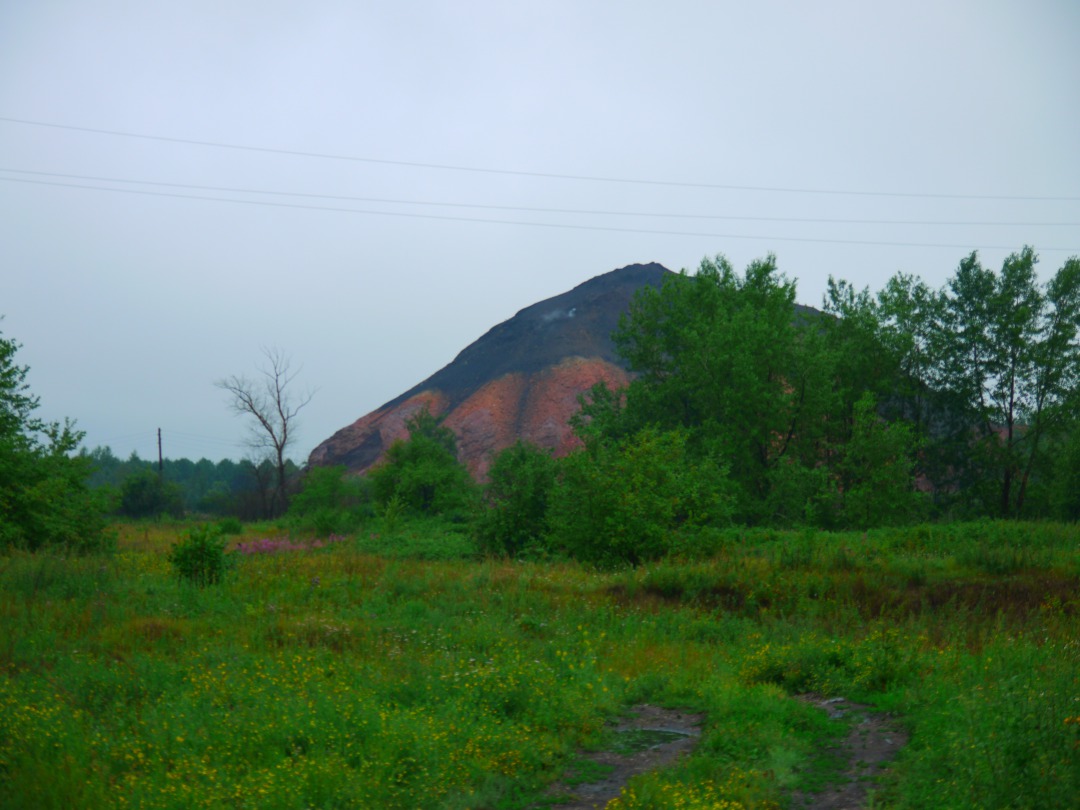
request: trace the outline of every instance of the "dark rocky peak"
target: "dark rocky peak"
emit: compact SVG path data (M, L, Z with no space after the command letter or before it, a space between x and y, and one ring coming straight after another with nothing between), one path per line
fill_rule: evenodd
M438 390L447 398L449 408L453 408L485 384L511 373L533 374L554 366L567 357L598 358L621 366L610 337L622 314L626 311L635 292L645 286L659 287L671 272L659 263L629 265L593 278L564 293L524 308L511 318L495 326L460 352L450 364L383 407L392 407L426 390Z
M632 265L595 277L562 294L524 308L508 320L497 325L465 349L446 367L376 410L340 430L316 447L309 459L311 465L343 464L353 472L362 472L376 464L393 441L407 436L406 422L423 407L440 417L458 438L459 457L482 479L494 454L520 438L563 454L577 444L567 422L577 408L577 397L600 381L617 388L630 381L610 338L636 291L645 286L659 287L670 271L656 263Z

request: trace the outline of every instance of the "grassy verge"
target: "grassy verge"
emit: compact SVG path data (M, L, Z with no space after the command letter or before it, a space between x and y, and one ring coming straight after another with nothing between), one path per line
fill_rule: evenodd
M577 750L602 740L605 724L627 706L648 701L702 710L708 718L699 750L672 770L636 779L618 807L782 807L788 791L813 779L816 750L844 727L789 695L810 690L877 704L903 714L913 736L877 801L895 807L1066 807L1080 791L1080 601L1080 531L1075 527L983 523L863 534L728 532L704 537L680 559L613 574L574 565L477 561L466 535L452 527L408 524L327 541L283 537L268 525L234 538L244 548L225 583L201 589L177 581L165 555L184 527L120 526L118 551L111 556L72 558L17 554L0 558L0 803L3 807L522 808L575 761Z

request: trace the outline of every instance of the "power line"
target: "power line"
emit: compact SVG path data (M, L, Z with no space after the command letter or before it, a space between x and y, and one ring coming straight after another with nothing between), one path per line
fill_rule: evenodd
M0 171L35 176L74 179L85 181L164 187L206 191L356 202L489 210L600 216L617 216L651 218L725 220L818 224L848 224L926 226L1049 227L1079 227L1080 222L1028 222L897 220L784 217L623 211L520 206L415 200L255 189L140 180L6 168L0 167Z
M168 435L175 437L179 437L185 440L193 440L202 441L225 445L235 446L242 443L236 440L229 440L221 438L189 433L181 431L168 429Z
M919 193L887 191L869 191L723 184L539 172L482 167L395 160L255 146L78 126L0 116L0 121L24 125L153 141L308 158L416 168L548 179L655 186L778 193L908 198L1029 201L1080 201L1078 196L1033 196Z
M592 225L535 222L403 212L381 211L325 206L180 194L134 189L115 188L19 178L0 177L4 181L126 194L282 208L455 222L504 225L656 235L699 237L718 239L754 239L767 241L907 247L941 248L969 250L972 246L968 244L930 243L895 241L839 239L676 231ZM1040 247L1041 252L1073 252L1076 248L1052 247ZM1012 250L1016 245L981 245L981 249Z
M106 445L112 442L127 441L133 439L141 439L153 436L155 431L143 431L127 434L109 439L103 440Z
M223 445L235 446L239 442L221 438L189 433L181 431L164 428L166 437L189 442L195 441L206 442ZM157 430L145 430L101 440L107 443L143 439L150 440L156 436Z

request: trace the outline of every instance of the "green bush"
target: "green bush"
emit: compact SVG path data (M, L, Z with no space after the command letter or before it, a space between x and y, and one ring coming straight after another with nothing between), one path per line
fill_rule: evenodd
M105 496L91 491L86 484L92 468L89 459L70 456L84 437L71 421L46 423L33 415L40 403L25 383L28 367L16 365L14 358L20 344L0 336L0 549L19 548L30 551L53 548L82 553L109 549L111 542L104 520Z
M398 498L404 510L417 515L440 515L453 518L468 514L475 503L475 486L467 469L457 460L455 435L424 408L408 422L409 440L394 442L387 451L384 461L369 473L375 502L384 509Z
M231 555L226 550L226 541L217 528L209 526L199 526L190 530L186 539L176 542L169 551L168 560L181 580L200 587L204 587L222 582L232 563Z
M852 435L844 449L844 459L840 466L842 477L842 522L847 528L864 529L872 527L910 524L926 514L926 496L915 488L915 461L919 448L912 427L902 422L888 423L878 417L875 398L865 393L854 406Z
M441 518L398 516L390 523L383 521L380 531L362 531L357 534L351 546L358 552L394 559L431 560L456 560L475 559L477 555L477 545L466 529Z
M343 465L327 467L315 467L305 472L300 491L291 500L287 517L290 523L299 528L312 531L321 537L353 531L367 518L372 516L370 484L366 479L349 474Z
M519 441L497 455L489 472L489 483L486 490L484 507L476 524L476 536L482 552L516 556L528 549L539 546L548 529L548 505L555 485L558 463L547 450Z
M733 500L731 484L723 467L711 461L696 462L688 456L684 431L664 431L648 428L618 442L600 441L561 460L559 482L553 491L550 518L552 544L578 559L606 566L633 565L664 556L673 549L679 532L694 531L702 526L727 524L731 516Z
M128 476L121 485L119 510L122 515L133 518L157 518L166 513L173 517L181 517L183 513L183 500L181 488L177 484L164 481L158 473L150 469L143 469Z
M1069 521L1080 520L1080 427L1077 427L1067 441L1062 443L1054 460L1052 482L1049 495L1050 504L1054 515L1060 520Z
M218 530L221 535L240 535L243 531L243 524L238 518L232 517L227 517L220 520L217 525Z

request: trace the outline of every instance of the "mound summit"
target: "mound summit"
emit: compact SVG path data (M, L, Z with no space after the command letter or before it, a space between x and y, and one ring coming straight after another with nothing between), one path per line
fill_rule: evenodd
M461 351L450 364L373 412L344 427L312 450L309 465L343 465L352 472L363 472L372 467L395 440L407 437L406 422L425 406L456 434L460 458L475 476L483 479L495 453L521 438L562 455L577 444L567 422L578 408L578 396L602 380L612 387L623 387L631 377L616 354L611 336L636 291L645 286L659 287L671 271L656 263L630 265L590 279L567 292L532 305L495 327Z

